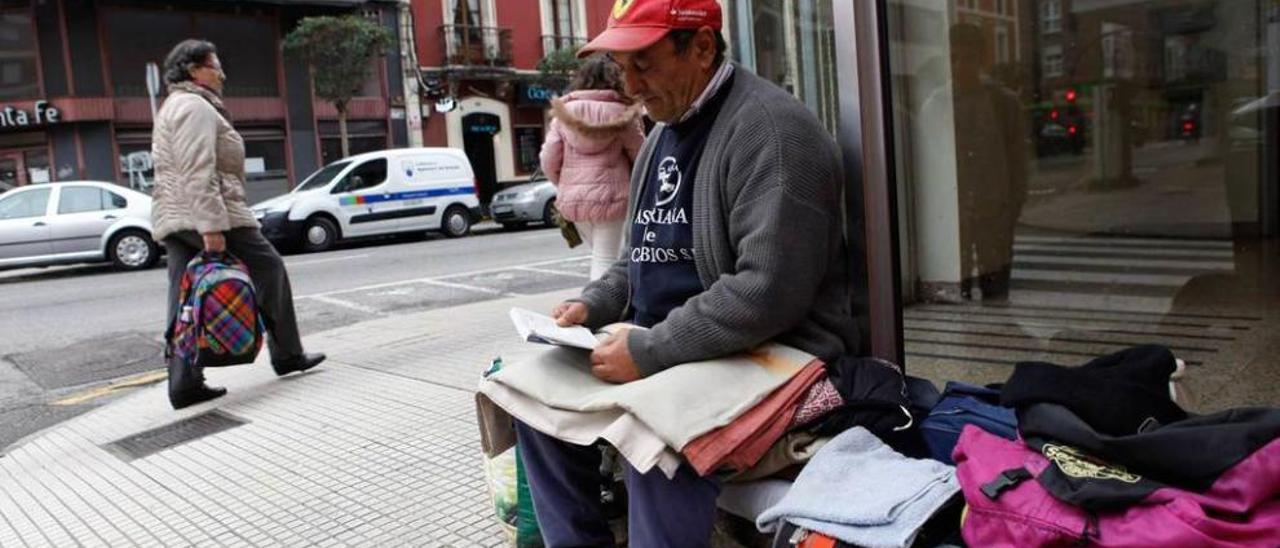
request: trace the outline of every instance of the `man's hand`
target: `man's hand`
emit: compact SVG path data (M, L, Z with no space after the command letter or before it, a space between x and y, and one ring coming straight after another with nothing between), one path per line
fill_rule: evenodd
M588 312L586 305L580 302L563 302L554 308L550 316L556 320L558 326L565 327L584 324L587 320Z
M590 357L592 374L598 378L607 382L621 384L634 381L641 378L638 370L629 351L628 342L629 328L621 328L613 335L601 342L592 353Z
M226 243L224 234L220 232L204 233L202 235L204 250L209 252L218 253L226 252Z

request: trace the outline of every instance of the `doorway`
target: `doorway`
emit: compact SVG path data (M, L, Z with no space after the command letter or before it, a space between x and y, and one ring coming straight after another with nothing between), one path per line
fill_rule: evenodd
M493 195L497 192L497 183L494 144L494 137L500 130L502 124L498 115L487 113L472 113L463 117L462 126L464 141L464 150L471 164L476 177L478 198L486 213Z

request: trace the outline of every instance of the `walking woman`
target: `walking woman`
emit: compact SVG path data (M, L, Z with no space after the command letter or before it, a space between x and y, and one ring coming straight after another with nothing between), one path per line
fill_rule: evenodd
M643 139L640 107L631 103L623 93L619 69L613 61L602 55L587 59L576 73L570 93L552 102L553 119L540 155L542 169L549 179L557 185L557 207L564 218L574 222L592 252L590 278L595 281L619 258L632 168Z
M282 259L263 235L245 200L245 154L243 140L231 124L221 96L226 77L212 42L186 39L166 56L164 74L169 94L155 120L152 139L155 180L152 220L154 238L166 245L170 285L168 295L168 321L172 320L180 305L177 301L181 279L189 261L202 251L228 253L245 262L255 286L259 309L267 321L271 362L277 375L306 370L324 361L325 355L304 353L296 323L289 279ZM168 363L169 398L175 410L225 395L226 389L206 386L202 371L191 367L174 357Z

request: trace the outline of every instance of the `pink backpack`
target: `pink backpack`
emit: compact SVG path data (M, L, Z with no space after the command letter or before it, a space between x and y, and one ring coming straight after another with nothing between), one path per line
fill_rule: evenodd
M970 425L965 427L953 455L968 508L962 521L962 534L969 546L1075 546L1088 545L1124 547L1143 546L1244 546L1280 547L1280 439L1272 441L1221 475L1211 488L1201 494L1171 487L1158 489L1140 503L1121 511L1092 514L1054 498L1035 480L1050 464L1046 458L1019 440L1010 441ZM1081 457L1077 473L1137 477L1130 471Z

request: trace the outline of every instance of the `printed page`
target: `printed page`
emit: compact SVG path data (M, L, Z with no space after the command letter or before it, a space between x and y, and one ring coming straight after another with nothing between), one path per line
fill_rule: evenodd
M598 343L596 336L589 330L582 326L560 327L551 317L525 309L513 307L510 312L511 319L522 339L529 342L567 346L586 349L594 349Z

